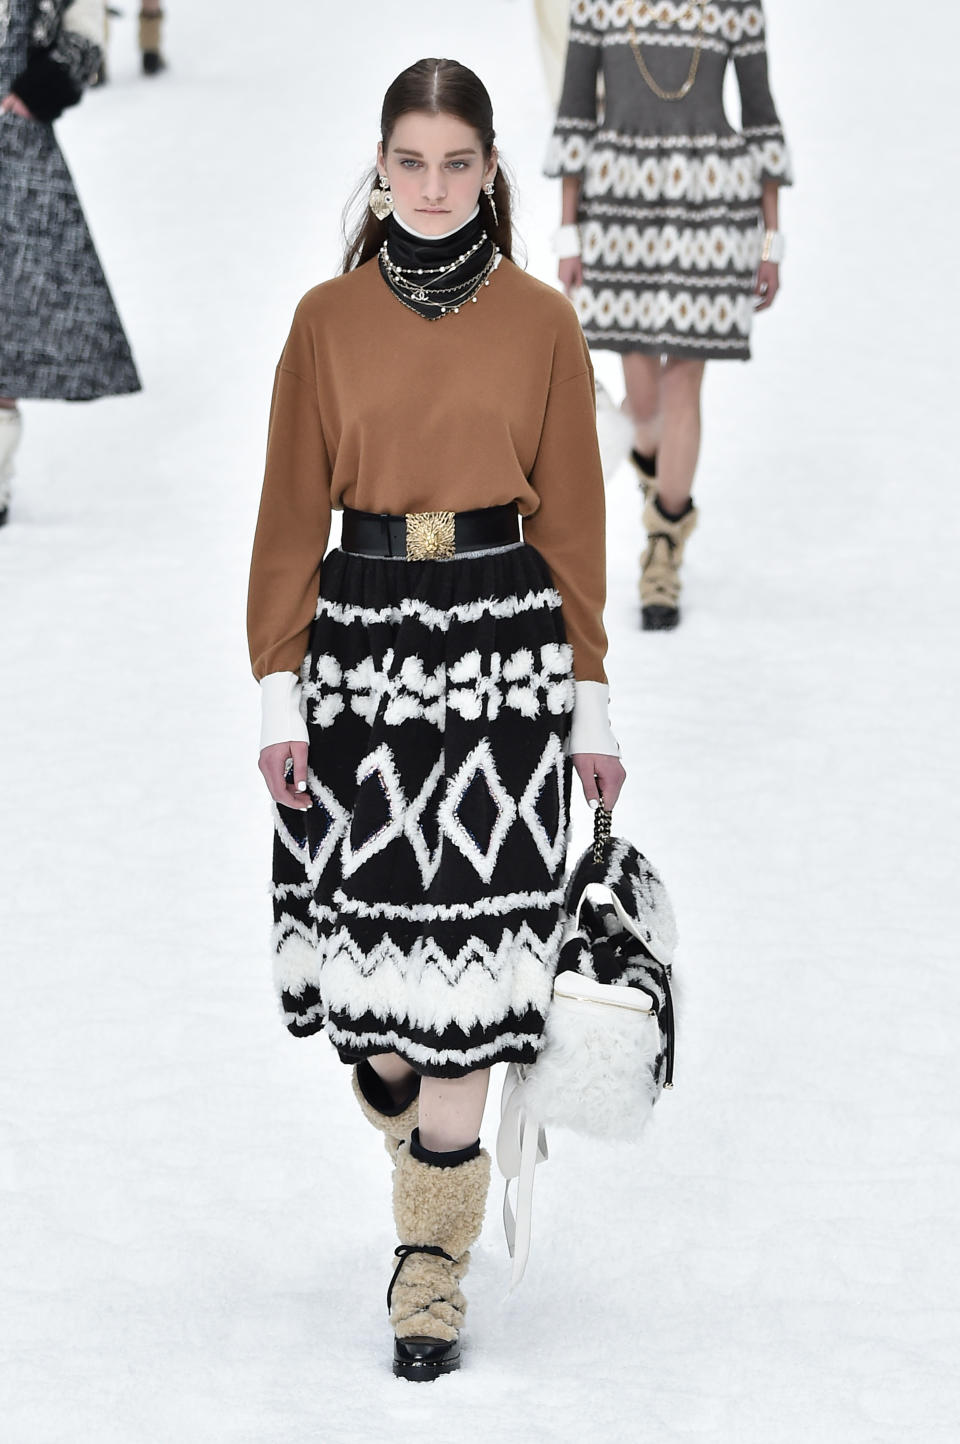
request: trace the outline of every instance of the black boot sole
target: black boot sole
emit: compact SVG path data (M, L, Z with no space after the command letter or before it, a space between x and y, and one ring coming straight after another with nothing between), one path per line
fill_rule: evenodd
M142 52L142 70L145 75L154 76L162 72L166 67L166 62L162 56L156 52Z
M648 631L671 630L678 626L680 619L680 612L678 608L657 604L641 607L641 622L642 630Z
M414 1381L428 1381L460 1369L461 1360L459 1339L448 1341L424 1338L395 1339L393 1369L394 1376Z

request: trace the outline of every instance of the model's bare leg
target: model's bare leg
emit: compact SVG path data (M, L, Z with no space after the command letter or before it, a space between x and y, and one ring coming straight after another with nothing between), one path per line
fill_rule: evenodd
M662 428L657 467L657 489L660 503L666 514L678 516L686 509L691 496L701 443L701 392L705 366L703 361L668 359L663 369L660 386L662 399Z
M419 1135L422 1147L436 1153L457 1151L473 1144L478 1140L489 1082L489 1069L480 1069L458 1079L423 1078L421 1085Z
M643 630L670 630L678 625L680 618L681 566L685 546L697 523L698 515L691 498L700 445L700 396L705 364L699 361L671 359L664 365L661 383L663 425L657 463L656 492L648 491L643 516L648 541L641 558L640 598Z
M393 1052L379 1055L373 1055L367 1061L384 1083L397 1104L410 1096L416 1074L410 1064Z
M626 391L625 408L634 425L634 447L642 456L653 457L660 449L662 428L661 367L660 357L631 352L623 356L622 361Z

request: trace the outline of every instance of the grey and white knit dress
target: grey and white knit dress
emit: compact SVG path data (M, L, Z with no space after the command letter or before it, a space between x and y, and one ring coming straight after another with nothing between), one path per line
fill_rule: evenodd
M584 283L573 297L592 348L700 359L748 359L755 275L762 244L760 200L764 180L791 183L790 158L768 83L764 12L759 0L725 0L714 4L636 0L573 0L563 92L545 167L548 176L582 176L579 211ZM723 82L729 60L734 60L742 104L742 130L731 127L723 108ZM695 49L701 47L694 85L681 100L662 99L643 76L631 43L634 37L649 74L662 91L677 92L688 78Z
M49 120L22 118L10 112L0 114L0 395L12 399L36 398L80 400L139 391L141 382L70 175ZM35 114L48 104L51 117L77 100L99 62L98 46L70 28L67 0L0 0L0 98L14 88Z

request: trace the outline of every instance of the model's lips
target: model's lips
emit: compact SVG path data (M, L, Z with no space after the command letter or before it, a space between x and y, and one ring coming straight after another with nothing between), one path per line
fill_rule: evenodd
M418 208L418 213L427 214L450 214L449 210L440 208Z

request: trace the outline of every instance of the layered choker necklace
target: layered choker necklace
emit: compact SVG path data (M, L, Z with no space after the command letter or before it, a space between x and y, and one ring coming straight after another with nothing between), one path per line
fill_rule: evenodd
M422 236L407 229L392 215L388 217L386 238L379 252L379 269L389 288L403 305L428 320L439 320L448 315L457 314L463 305L477 302L481 291L486 286L501 257L499 249L486 231L478 210L462 227L447 236L439 237Z

